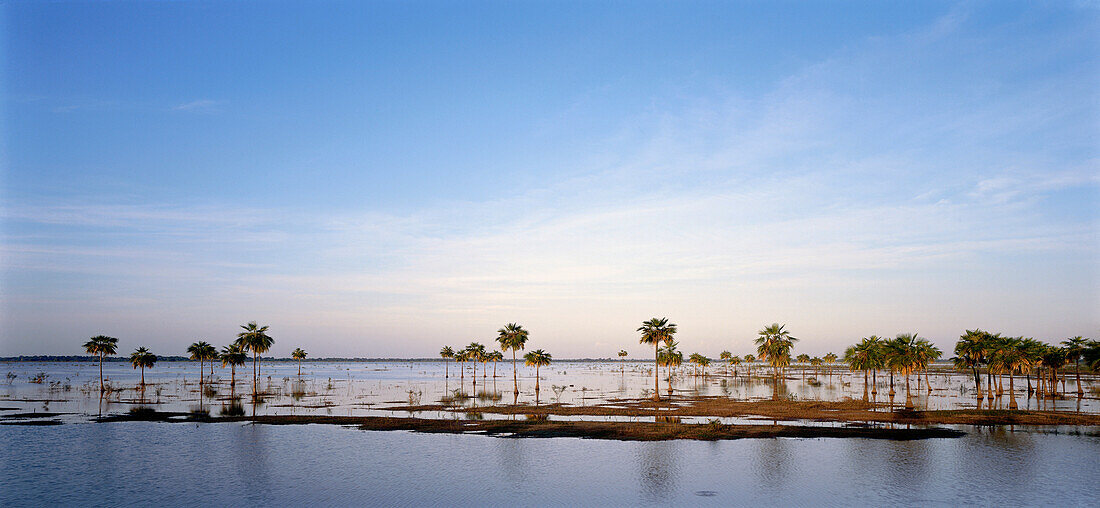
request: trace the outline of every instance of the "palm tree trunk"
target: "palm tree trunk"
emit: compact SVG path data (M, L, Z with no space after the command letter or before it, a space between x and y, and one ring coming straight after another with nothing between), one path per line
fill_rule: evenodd
M536 364L536 382L535 391L536 393L540 391L539 378L539 365Z
M513 353L513 365L514 387L514 395L518 395L518 377L516 369L516 351L513 347L512 351Z
M300 359L298 361L298 374L299 378L301 376L301 372Z
M658 342L655 342L655 381L654 400L660 400L659 393L659 365L658 367L659 359Z
M877 395L877 369L872 369L871 373L872 375L872 388L871 392L873 395Z
M1009 405L1009 409L1017 409L1018 407L1014 395L1014 388L1013 377L1011 373L1009 375L1010 386L1009 395L1010 401Z
M1079 359L1075 364L1076 383L1077 389L1077 394L1080 399L1084 394L1083 389L1081 383L1079 367Z
M145 385L144 376L144 365L142 365L141 368L141 385L143 386Z
M235 364L231 364L231 387L235 387Z
M203 376L204 376L203 360L200 356L200 400L201 398L201 387L203 386L204 382Z
M254 351L254 376L253 391L254 399L258 392L258 353Z
M100 376L100 382L101 394L105 391L103 377L103 361L104 355L100 354L99 366Z
M445 366L445 378L449 378L449 362L445 359L444 358Z

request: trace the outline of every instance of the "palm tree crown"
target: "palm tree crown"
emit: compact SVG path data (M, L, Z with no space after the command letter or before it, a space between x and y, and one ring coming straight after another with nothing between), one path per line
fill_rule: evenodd
M754 341L758 345L757 352L760 359L768 362L772 365L774 377L778 378L778 373L780 368L788 366L790 362L790 353L794 343L799 340L791 336L782 324L774 323L758 331L758 338Z

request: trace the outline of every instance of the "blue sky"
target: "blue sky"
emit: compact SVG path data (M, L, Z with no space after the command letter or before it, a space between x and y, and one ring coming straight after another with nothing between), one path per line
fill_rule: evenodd
M1100 7L1090 2L921 2L903 6L885 2L491 2L267 2L15 2L2 5L0 230L0 354L77 353L80 341L100 332L171 355L198 338L223 344L249 319L271 324L279 356L299 346L318 356L431 356L443 345L491 341L496 328L515 320L532 330L532 343L561 357L609 356L622 347L642 357L634 330L643 319L664 315L680 325L681 348L715 356L724 349L747 354L756 329L774 321L786 323L810 355L836 351L866 335L917 332L948 350L963 329L977 327L1052 341L1100 334L1100 36Z

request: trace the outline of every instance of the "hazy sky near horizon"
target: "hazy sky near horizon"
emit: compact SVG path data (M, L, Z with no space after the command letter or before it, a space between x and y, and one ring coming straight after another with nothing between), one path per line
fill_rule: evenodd
M665 315L678 325L682 351L749 353L757 329L782 322L801 340L795 353L838 352L862 336L918 332L948 352L963 329L977 327L1056 342L1074 334L1100 338L1100 11L1095 2L930 2L259 2L7 2L1 5L0 354L79 354L82 341L101 333L120 338L120 354L142 344L161 354L179 354L195 339L224 345L249 319L270 325L277 356L301 346L315 356L434 356L443 344L490 343L501 325L518 321L531 331L530 345L561 357L612 356L621 348L648 358L634 331L643 319Z

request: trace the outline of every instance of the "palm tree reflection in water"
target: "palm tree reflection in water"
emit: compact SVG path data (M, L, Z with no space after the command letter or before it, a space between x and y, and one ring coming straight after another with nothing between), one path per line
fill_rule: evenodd
M676 448L676 441L661 441L657 442L643 443L637 453L639 469L639 485L643 500L647 504L668 502L670 498L676 491L676 486L679 474L678 454Z

